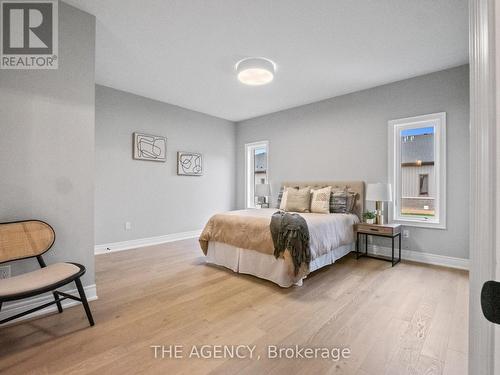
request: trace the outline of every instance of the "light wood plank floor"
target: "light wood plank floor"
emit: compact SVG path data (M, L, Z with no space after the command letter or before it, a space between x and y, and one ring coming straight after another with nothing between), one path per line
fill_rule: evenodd
M186 240L152 247L98 256L96 262L99 300L91 303L97 325L89 329L82 307L69 308L62 314L55 314L0 329L0 373L11 374L219 374L353 374L372 375L435 374L458 375L467 373L468 277L466 272L406 262L391 268L389 263L370 259L356 260L350 255L333 265L313 273L301 287L282 289L268 282L205 264L196 240ZM184 345L184 356L188 355L192 345L204 344L256 345L262 359L154 359L152 345ZM267 345L296 345L312 347L350 347L351 358L338 361L326 360L269 359L266 355Z

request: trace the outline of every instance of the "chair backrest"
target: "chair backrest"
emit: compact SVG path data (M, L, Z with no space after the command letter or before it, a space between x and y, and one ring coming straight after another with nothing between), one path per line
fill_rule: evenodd
M55 240L55 233L52 227L47 223L37 220L22 221L5 223L0 223L0 263L38 256L43 254L51 248Z

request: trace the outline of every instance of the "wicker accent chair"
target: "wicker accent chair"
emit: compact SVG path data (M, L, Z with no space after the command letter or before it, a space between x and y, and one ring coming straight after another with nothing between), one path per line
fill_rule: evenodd
M56 303L59 313L63 312L61 301L68 299L76 300L82 303L90 325L95 325L92 315L80 278L86 271L84 266L76 263L58 263L47 266L42 257L52 246L55 241L55 232L49 224L38 220L23 221L4 223L0 223L0 264L12 261L36 257L41 268L37 270L6 279L0 280L0 311L4 302L18 300L31 297L52 291L55 300L1 320L0 325L50 306ZM79 297L55 290L74 281L79 293Z

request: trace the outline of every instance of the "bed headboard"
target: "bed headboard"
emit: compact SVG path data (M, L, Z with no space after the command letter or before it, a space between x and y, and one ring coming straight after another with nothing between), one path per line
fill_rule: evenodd
M346 187L353 191L358 193L359 195L355 205L354 212L361 218L364 211L365 191L365 183L362 181L284 181L281 186L294 187L298 186L300 188L309 186L314 189L330 186L334 188L342 188Z

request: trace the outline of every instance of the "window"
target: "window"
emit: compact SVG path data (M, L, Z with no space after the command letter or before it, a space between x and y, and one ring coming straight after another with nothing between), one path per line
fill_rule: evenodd
M268 142L266 141L245 144L246 169L246 208L254 208L257 204L261 204L258 201L259 197L255 197L255 186L258 184L268 183Z
M393 187L393 198L389 212L391 220L409 225L445 229L446 225L446 175L445 171L446 163L446 113L441 113L433 114L389 121L389 165L390 181Z
M429 174L419 174L419 196L428 196L428 190L429 178Z

